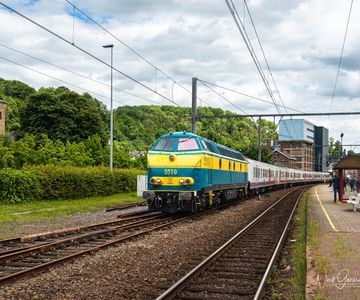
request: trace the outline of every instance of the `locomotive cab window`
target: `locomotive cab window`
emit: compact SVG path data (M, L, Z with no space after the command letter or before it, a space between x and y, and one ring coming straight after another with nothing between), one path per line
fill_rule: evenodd
M195 139L190 137L191 138L179 138L178 141L178 151L189 150L198 150L199 148L199 147Z
M156 145L154 148L154 150L165 151L173 151L174 146L175 142L175 138L162 138Z

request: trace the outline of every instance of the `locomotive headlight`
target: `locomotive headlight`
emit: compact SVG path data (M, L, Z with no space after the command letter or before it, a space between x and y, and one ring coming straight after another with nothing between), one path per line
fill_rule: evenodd
M174 155L170 155L169 157L170 161L174 161L175 160L175 156Z
M150 179L150 183L154 185L161 185L162 183L161 179L159 178L153 177Z
M186 182L187 185L191 184L191 181L188 177L185 182Z
M179 181L179 182L182 186L185 182L184 179L181 178Z

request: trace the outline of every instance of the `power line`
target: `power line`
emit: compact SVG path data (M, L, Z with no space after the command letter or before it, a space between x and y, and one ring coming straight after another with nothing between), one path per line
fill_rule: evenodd
M276 91L281 103L282 103L282 107L285 107L285 112L287 112L287 108L284 105L284 103L279 90L276 83L275 79L271 70L267 59L265 53L259 36L257 30L248 6L246 0L244 0L244 4L248 13L251 23L253 28L259 45L265 62L269 73L271 77ZM294 130L295 132L295 128L292 120L291 118L291 123Z
M353 0L351 0L351 2L348 16L347 21L344 37L342 47L340 56L339 61L336 77L333 91L330 105L329 112L331 111L334 98L337 85L338 77L339 77L339 73L343 57L343 55L346 39L349 25L352 9L353 4Z
M232 0L225 0L228 7L238 29L252 58L258 72L269 94L271 99L273 102L275 107L279 114L281 112L275 99L271 88L269 82L266 77L263 70L261 65L258 59L249 37L242 22L235 5ZM286 131L287 131L289 135L290 133L288 129L286 125Z
M52 66L70 73L81 77L85 79L90 80L97 83L107 87L110 87L110 85L98 80L92 78L73 71L57 65L44 60L31 55L19 50L13 48L2 44L0 42L0 46L5 48L36 60ZM155 102L146 98L132 93L118 88L117 87L113 87L114 89L127 94L131 96L145 100L157 105L159 104Z
M82 90L90 94L93 94L110 100L110 98L108 97L89 90L76 85L64 80L57 78L53 76L37 70L24 65L11 60L0 56L0 59L11 63L34 72L63 83L74 87ZM116 102L120 104L127 105L126 103L116 100L113 100Z
M213 92L226 101L232 105L240 111L246 115L247 115L247 113L235 104L216 91L210 87L204 82L201 80L199 80L201 83Z
M121 40L115 35L110 31L103 26L87 14L85 12L70 1L68 0L63 0L65 1L74 8L104 31L115 39L129 50L137 56L143 60L156 70L158 71L166 77L182 88L186 91L191 94L192 92L180 83L174 79L173 78L173 77L163 71L159 68L137 51L128 45L128 44ZM198 99L206 103L205 101L199 98Z
M18 15L51 34L84 53L103 64L111 68L110 64L104 61L95 55L80 47L70 41L64 37L58 34L44 26L38 23L32 19L12 8L2 2L0 2L0 4L12 12ZM163 95L154 90L145 84L139 81L127 74L114 67L113 66L113 70L114 70L125 77L136 83L140 85L146 89L166 100L180 107L180 105L174 101Z
M270 101L265 100L257 97L253 96L237 91L233 89L228 88L214 83L209 82L209 81L198 79L199 81L215 86L228 91L244 96L252 99L266 103L273 105L274 104ZM292 108L284 106L285 105L278 105L281 107L287 108L287 109L298 112L302 112L302 111Z

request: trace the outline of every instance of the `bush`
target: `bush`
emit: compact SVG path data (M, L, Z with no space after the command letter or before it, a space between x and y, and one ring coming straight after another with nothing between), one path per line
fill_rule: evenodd
M124 169L114 169L112 175L106 167L88 167L84 168L65 166L66 167L46 165L48 166L37 166L27 167L21 170L5 169L0 171L0 201L7 203L17 203L29 200L40 199L61 199L80 198L96 196L104 196L122 192L136 191L136 174L144 173L143 171Z
M0 170L0 201L7 203L17 203L25 201L30 201L36 199L40 199L43 193L42 183L41 176L31 171L27 171L8 169Z
M138 170L120 169L114 169L112 175L107 167L88 167L84 168L67 166L62 167L58 166L32 166L25 169L38 173L42 179L43 192L42 197L44 199L59 199L78 198L96 196L103 196L123 192L136 191L136 175L142 173Z

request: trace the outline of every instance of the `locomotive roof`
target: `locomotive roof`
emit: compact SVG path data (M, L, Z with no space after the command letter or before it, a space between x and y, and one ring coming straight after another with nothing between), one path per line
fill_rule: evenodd
M183 132L173 132L162 136L159 138L163 138L178 137L176 138L185 137L187 138L192 137L197 137L215 144L216 145L223 148L233 151L238 152L242 155L241 151L230 148L221 144L217 143L213 141L198 135L189 132L185 132L185 131Z

